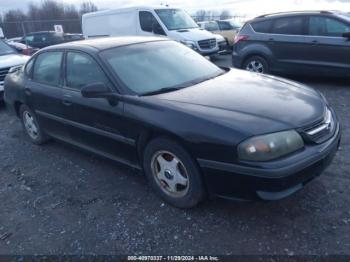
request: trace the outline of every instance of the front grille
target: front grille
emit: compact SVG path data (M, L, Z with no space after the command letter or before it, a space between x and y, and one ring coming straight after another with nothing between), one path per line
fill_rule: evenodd
M0 69L0 82L4 81L5 78L8 73L8 72L10 68L2 68L4 69Z
M214 49L215 48L217 44L216 39L206 39L208 40L204 40L198 41L198 44L201 49L204 50Z
M307 139L318 144L325 142L333 136L336 129L336 124L332 111L327 108L324 118L320 121L311 126L307 127L303 129L303 132Z

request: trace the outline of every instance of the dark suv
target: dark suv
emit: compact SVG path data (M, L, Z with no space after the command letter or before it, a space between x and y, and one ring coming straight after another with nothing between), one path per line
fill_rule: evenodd
M42 48L53 45L58 44L65 42L64 38L62 34L59 34L53 31L41 31L39 32L33 32L28 34L22 38L21 43L23 43L36 48Z
M233 66L255 72L264 73L284 73L293 74L297 73L342 76L350 76L350 15L345 13L325 11L315 11L313 12L295 12L271 14L258 17L246 23L236 37L232 56L233 60Z

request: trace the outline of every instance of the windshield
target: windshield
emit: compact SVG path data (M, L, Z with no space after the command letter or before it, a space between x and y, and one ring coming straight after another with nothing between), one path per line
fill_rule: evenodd
M160 90L166 88L183 88L206 80L224 73L224 71L194 51L182 44L170 41L159 41L157 42L151 42L120 47L104 51L100 54L108 63L118 77L128 89L135 93L140 95Z
M349 23L350 21L350 14L344 13L340 13L339 16L344 19L348 21Z
M0 55L3 55L16 53L16 51L8 45L2 41L0 41Z
M178 30L183 29L198 28L198 26L195 22L187 13L180 9L157 9L159 10L155 10L155 11L163 23L167 28L169 30Z

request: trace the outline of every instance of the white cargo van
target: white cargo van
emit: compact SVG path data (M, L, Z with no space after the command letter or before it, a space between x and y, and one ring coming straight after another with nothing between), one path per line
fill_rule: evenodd
M100 37L138 35L162 35L186 45L204 55L213 55L218 53L219 49L215 35L205 30L199 28L195 22L186 12L181 9L162 6L141 6L137 7L130 7L113 10L109 10L90 13L83 15L82 20L82 28L85 39Z

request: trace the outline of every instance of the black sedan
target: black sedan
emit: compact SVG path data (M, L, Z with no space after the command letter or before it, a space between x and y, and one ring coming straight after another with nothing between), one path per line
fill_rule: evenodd
M227 68L220 68L182 44L159 38L127 37L99 39L63 44L46 48L35 54L22 69L8 75L5 82L5 100L9 109L19 117L30 140L36 144L42 144L52 138L64 141L81 148L144 171L151 186L163 199L174 206L186 208L195 206L207 196L216 196L234 199L251 199L277 200L293 194L322 172L331 161L339 145L340 137L340 126L335 113L321 94L311 88L283 79Z

